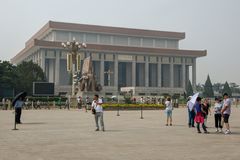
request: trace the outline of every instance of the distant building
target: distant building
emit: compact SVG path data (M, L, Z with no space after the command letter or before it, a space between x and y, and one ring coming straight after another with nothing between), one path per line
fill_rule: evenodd
M189 79L189 68L192 67L192 83L194 88L196 84L196 58L206 56L206 50L185 50L179 49L179 41L185 38L185 33L137 29L78 24L57 22L50 21L27 41L24 49L10 60L12 63L17 64L22 62L31 60L41 66L46 75L48 81L55 83L56 94L60 92L71 92L71 87L69 81L70 76L66 68L67 63L66 58L67 51L61 47L61 42L72 41L74 37L76 41L88 43L87 49L81 51L81 60L91 55L93 62L95 75L97 79L103 87L101 95L115 95L120 89L125 90L131 90L135 96L152 95L156 96L167 93L170 94L182 94L185 90L186 85Z

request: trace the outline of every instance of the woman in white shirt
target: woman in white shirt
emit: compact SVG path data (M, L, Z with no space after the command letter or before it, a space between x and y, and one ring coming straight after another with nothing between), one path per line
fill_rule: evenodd
M222 116L221 112L223 104L221 103L221 99L219 98L215 98L215 102L214 111L213 110L214 114L215 122L216 132L222 132L222 126L221 122Z
M167 98L167 101L165 103L166 108L165 111L167 115L167 119L166 123L167 121L166 126L168 126L169 125L169 121L170 121L170 126L172 126L172 113L173 107L171 102L171 98Z

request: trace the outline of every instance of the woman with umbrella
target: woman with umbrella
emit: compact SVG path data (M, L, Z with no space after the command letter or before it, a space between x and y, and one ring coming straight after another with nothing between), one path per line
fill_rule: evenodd
M15 97L13 101L13 105L15 109L15 123L17 124L21 124L21 116L22 108L24 104L24 100L26 96L27 93L26 92L22 92L20 93Z
M16 102L14 108L15 106L15 113L16 111L15 120L17 124L21 124L21 116L22 108L24 104L23 98L21 96Z

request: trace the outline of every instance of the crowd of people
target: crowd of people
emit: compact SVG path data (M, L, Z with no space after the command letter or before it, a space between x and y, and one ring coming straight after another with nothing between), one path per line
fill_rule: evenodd
M224 93L223 97L216 97L214 106L212 108L208 98L203 99L200 97L195 97L194 103L192 101L194 98L190 96L187 101L188 119L188 124L189 128L197 128L197 133L202 133L200 126L201 126L205 134L209 133L207 129L208 127L207 123L209 115L214 115L214 119L216 131L218 133L222 133L229 134L231 133L230 128L229 122L229 118L231 114L231 107L232 103L227 93ZM94 95L92 102L89 97L86 97L84 102L81 96L77 98L77 105L79 109L84 108L87 113L87 110L91 110L94 115L96 124L96 131L100 130L100 125L102 131L105 131L103 117L103 109L102 105L104 101L102 96L101 99L98 95ZM160 101L165 105L166 122L166 126L172 126L173 122L172 113L174 108L173 106L173 102L170 97ZM16 123L21 123L21 111L24 105L28 104L28 100L19 99L14 106L16 114L15 119ZM41 109L40 103L38 100L36 103L36 110L37 108ZM143 104L145 103L143 96L138 100ZM226 130L224 132L223 129L225 126ZM5 99L3 104L5 105Z
M207 127L208 129L207 124L208 115L214 114L215 126L217 134L218 133L222 133L229 134L231 133L230 128L229 122L229 118L231 114L231 101L227 93L224 93L223 97L223 101L221 97L216 97L214 107L212 107L212 111L211 112L209 101L208 99L204 99L202 103L202 97L197 97L195 102L194 105L191 105L191 97L188 98L187 109L188 107L188 125L190 129L192 127L195 128L195 123L197 126L197 132L201 134L200 126L201 124L204 131L204 133L208 134ZM226 129L224 132L223 129L224 125Z

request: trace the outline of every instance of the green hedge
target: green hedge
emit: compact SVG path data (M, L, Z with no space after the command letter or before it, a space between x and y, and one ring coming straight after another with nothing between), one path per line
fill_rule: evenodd
M41 102L48 102L49 101L50 102L55 101L55 102L59 101L60 97L27 97L29 101L35 101L35 102L39 100ZM64 102L65 102L67 98L65 97L61 97L61 101Z

